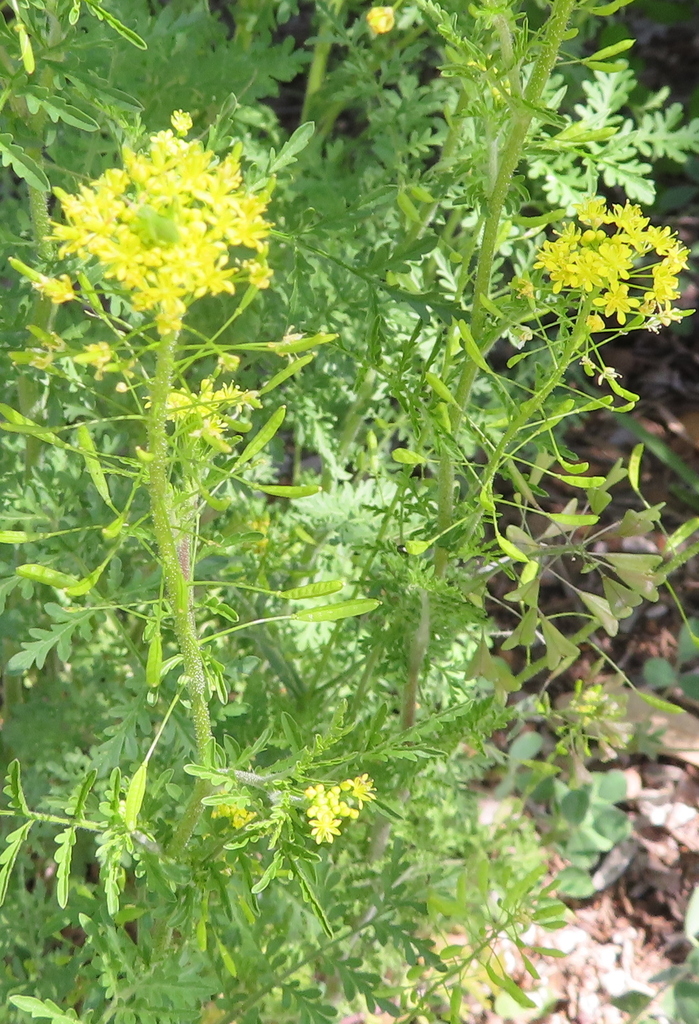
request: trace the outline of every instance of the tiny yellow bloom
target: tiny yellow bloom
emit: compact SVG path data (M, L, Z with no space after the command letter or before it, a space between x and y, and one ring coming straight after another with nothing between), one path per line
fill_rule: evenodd
M605 321L597 314L592 314L587 317L586 323L592 332L597 332L605 329Z
M180 136L186 135L192 129L192 119L190 114L181 110L175 110L171 116L171 123L176 133Z
M76 298L70 278L65 274L57 278L53 278L41 275L41 280L34 283L34 287L55 304L61 304L67 302L72 301Z
M366 15L367 23L374 34L385 34L392 30L395 24L395 15L393 7L389 6L379 6L371 8Z

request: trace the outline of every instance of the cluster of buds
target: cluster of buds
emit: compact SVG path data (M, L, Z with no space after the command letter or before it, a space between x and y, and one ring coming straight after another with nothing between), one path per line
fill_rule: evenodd
M227 818L236 829L242 828L256 817L255 812L233 804L222 803L213 807L211 813L211 818Z
M373 780L365 773L361 776L346 780L328 789L322 784L312 786L305 790L305 796L310 802L306 813L311 825L311 834L315 839L316 843L333 842L335 836L340 834L342 819L356 820L364 804L374 800Z

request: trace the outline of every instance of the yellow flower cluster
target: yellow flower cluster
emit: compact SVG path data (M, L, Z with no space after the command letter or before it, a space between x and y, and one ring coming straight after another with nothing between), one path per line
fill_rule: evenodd
M224 817L231 821L234 828L242 828L256 817L256 812L231 804L222 803L214 806L211 812L212 818L219 818Z
M198 394L182 389L172 389L168 394L166 403L168 418L177 422L188 421L187 430L189 436L200 438L217 450L228 453L233 450L223 436L229 425L225 417L220 414L222 409L233 409L237 414L243 407L260 408L261 404L255 391L242 391L233 384L224 384L215 390L213 380L206 378L201 382Z
M580 223L587 226L584 231L573 223L566 224L556 240L544 242L534 267L546 269L556 294L564 288L593 294L593 304L600 312L591 314L587 325L594 330L602 330L605 325L600 313L607 317L615 315L619 325L624 325L628 314L638 314L660 322L681 318L681 311L674 309L671 302L679 296L678 273L686 267L689 251L669 229L651 226L639 207L628 203L607 208L602 198L592 198L576 206Z
M192 301L207 294L234 293L236 281L246 280L261 288L267 287L271 274L266 261L269 224L264 218L269 195L249 193L242 184L239 148L220 161L198 141L187 141L167 129L151 137L148 152L124 151L124 169L112 168L73 196L57 188L67 223L53 225L53 238L61 242L60 255L75 253L83 257L95 256L104 267L105 276L115 279L130 292L136 310L154 310L157 329L162 335L180 329L185 312ZM192 124L190 116L178 110L171 119L179 136ZM68 299L67 288L50 285L60 302ZM232 257L228 252L232 246L244 251Z
M306 812L311 825L311 834L318 844L325 842L332 843L335 836L340 834L340 826L343 818L353 820L357 818L364 804L375 800L373 781L366 773L361 776L346 780L326 790L323 784L309 787L304 794L310 803Z

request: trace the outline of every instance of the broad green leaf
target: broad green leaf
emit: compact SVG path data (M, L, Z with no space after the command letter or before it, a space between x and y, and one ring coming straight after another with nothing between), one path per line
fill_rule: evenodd
M570 896L574 898L584 899L593 895L596 890L589 873L580 868L571 866L564 869L559 873L556 879L556 889L559 893Z
M255 457L269 442L276 434L284 420L286 413L286 406L282 405L274 412L243 451L236 461L233 468L235 470Z
M617 581L608 577L604 576L602 580L603 591L613 615L620 619L628 617L636 606L642 603L643 597L634 591L627 588Z
M582 601L594 616L600 623L609 636L616 636L619 628L619 620L612 612L609 603L603 598L591 593L582 591L578 591L578 595Z
M391 455L392 459L396 462L405 465L414 466L424 464L428 461L423 455L405 448L398 447L392 450Z
M405 544L405 547L408 554L418 556L422 554L434 544L434 541L407 540Z
M576 658L579 653L578 648L559 631L548 618L542 617L541 626L547 650L546 655L546 663L549 670L554 671L564 660Z
M373 611L381 602L375 599L354 599L333 604L325 605L295 613L294 618L302 621L313 622L336 621L348 617L356 616Z
M328 580L311 583L304 586L289 589L279 592L279 596L291 600L298 600L330 595L338 592L346 586L345 581L339 580Z
M505 640L501 646L503 650L509 650L513 649L517 646L530 646L536 641L536 629L539 615L537 606L533 606L528 609L511 635ZM537 591L538 594L538 581L536 581ZM510 594L505 596L509 598Z
M662 502L654 506L640 511L627 509L619 525L615 531L619 536L624 537L638 536L650 532L661 517L661 512L666 503Z

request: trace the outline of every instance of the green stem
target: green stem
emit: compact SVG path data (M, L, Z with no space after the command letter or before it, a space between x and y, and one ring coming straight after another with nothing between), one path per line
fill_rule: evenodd
M207 680L196 629L191 598L189 559L180 556L176 513L169 477L169 445L167 431L167 399L173 382L178 334L172 333L163 337L158 348L156 369L151 388L151 406L147 424L149 449L152 459L149 468L149 489L152 519L167 593L173 612L174 628L182 658L192 710L198 758L203 764L209 760L212 735L207 696ZM183 850L195 827L201 812L202 787L197 784L167 852L173 856Z
M513 175L520 161L530 126L553 68L576 0L554 0L550 17L547 23L539 55L524 93L525 104L516 106L508 134L499 154L497 171L491 192L486 203L486 213L474 284L474 295L470 325L473 338L486 355L488 350L482 336L487 314L483 299L488 297L502 213L510 188ZM441 530L447 529L452 521L454 504L453 493L454 470L450 454L445 452L441 460L439 475L439 495L438 518ZM456 405L451 411L452 431L458 433L478 370L474 361L465 360L455 395ZM442 576L446 570L449 555L443 548L437 547L435 553L435 572Z
M328 60L332 46L331 41L322 39L322 33L327 21L323 19L319 27L319 37L315 44L307 81L301 116L301 124L308 120L313 97L320 89L324 81ZM334 13L339 13L344 0L331 0L330 7L334 9Z

